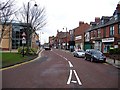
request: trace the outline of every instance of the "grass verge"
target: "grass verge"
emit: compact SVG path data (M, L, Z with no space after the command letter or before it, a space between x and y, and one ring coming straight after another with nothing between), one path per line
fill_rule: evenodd
M21 54L15 53L10 52L12 53L8 52L5 52L7 53L1 53L2 55L0 55L1 56L2 56L2 64L2 68L6 67L20 63L31 60L37 57L37 55L24 56L24 58ZM0 58L1 58L1 57L0 57Z

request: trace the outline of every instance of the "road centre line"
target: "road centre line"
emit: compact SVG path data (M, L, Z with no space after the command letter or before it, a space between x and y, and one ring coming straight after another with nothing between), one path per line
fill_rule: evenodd
M70 67L73 67L72 63L69 61L68 62Z
M18 64L17 64L13 66L8 67L0 69L0 71L6 70L18 67L22 65L23 65L36 61L40 56L41 58L41 54L43 51L43 50L39 53L39 57L29 61Z
M67 84L70 84L70 82L75 83L79 82L78 83L79 85L83 85L82 84L78 76L76 71L71 69L70 68L70 73L68 79ZM63 58L67 61L68 61L70 67L73 68L73 66L71 62L65 57L53 51L55 54ZM76 77L77 81L74 80L72 80L72 73L74 73Z
M67 61L69 60L65 57L62 57Z

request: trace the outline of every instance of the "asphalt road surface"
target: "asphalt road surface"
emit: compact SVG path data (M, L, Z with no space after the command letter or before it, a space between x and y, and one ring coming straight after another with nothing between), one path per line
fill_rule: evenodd
M120 80L120 74L119 72L120 70L106 63L97 63L84 60L84 58L78 58L74 57L71 53L61 50L54 49L50 50L42 51L41 56L42 57L34 61L23 65L17 66L13 68L7 69L2 71L2 88L118 88L118 80Z

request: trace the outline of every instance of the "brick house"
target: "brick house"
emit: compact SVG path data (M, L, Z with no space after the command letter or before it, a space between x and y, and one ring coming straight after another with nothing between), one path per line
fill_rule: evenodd
M61 32L57 31L56 40L55 39L56 48L62 48L60 49L70 48L68 47L69 37L69 32L65 32L59 31Z
M50 36L49 39L49 45L52 47L54 47L55 37L54 36Z
M81 22L79 22L79 26L77 28L73 29L74 31L74 35L75 47L77 48L84 49L84 34L85 30L86 30L91 26L87 23Z
M91 27L85 32L85 44L84 48L86 49L91 48L98 49L104 53L108 53L110 48L120 48L120 4L118 4L115 11L114 12L112 16L102 16L102 18L101 18L99 23L93 22L95 23L91 23Z

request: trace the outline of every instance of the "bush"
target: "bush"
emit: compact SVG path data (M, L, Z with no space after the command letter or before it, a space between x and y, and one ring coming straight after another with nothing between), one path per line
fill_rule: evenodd
M21 54L23 53L23 47L19 47L18 49L18 53ZM24 47L24 54L26 54L27 48L28 47Z
M114 48L116 49L111 49L109 50L109 54L120 54L120 48Z
M18 49L18 53L21 53L22 49L22 47L19 47Z
M30 50L29 53L29 54L33 55L36 54L37 50L38 49L32 48L28 49ZM23 47L19 47L18 49L18 53L21 54L23 54ZM24 53L25 55L27 51L27 47L24 47Z

